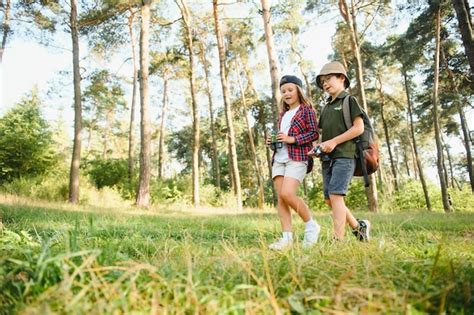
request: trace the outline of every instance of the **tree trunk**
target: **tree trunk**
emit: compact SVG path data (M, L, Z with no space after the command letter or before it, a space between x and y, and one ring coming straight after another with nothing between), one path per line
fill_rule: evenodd
M462 39L466 55L468 59L471 71L471 78L473 78L474 70L474 35L472 27L472 21L471 19L469 1L467 0L451 0L452 3L455 10Z
M258 109L259 111L258 120L263 132L264 139L268 138L268 131L266 127L266 120L267 122L265 111L265 105L260 101ZM251 72L248 67L248 63L244 63L244 67L247 79L248 79L248 87L258 101L259 97L258 94L253 84L253 80ZM265 145L265 154L266 158L269 177L271 177L272 168L271 161L272 160L271 151L269 147ZM271 178L269 178L269 181L272 192L272 201L275 206L277 203L277 197L274 186L272 183ZM262 172L262 180L263 178L263 170Z
M136 200L136 205L140 207L149 207L150 193L151 163L151 132L149 112L149 92L148 87L149 65L149 33L151 0L143 0L141 11L140 53L140 99L141 117L140 121L141 139L140 164L139 179Z
M432 209L427 186L420 158L419 157L416 139L415 136L415 131L414 127L412 106L410 89L408 80L408 76L406 70L402 68L402 73L404 80L405 89L407 100L408 111L410 122L410 130L411 140L413 144L413 148L419 175L423 190L425 199L426 206L428 211L431 211Z
M160 127L159 141L158 156L158 178L161 179L163 175L163 171L164 149L165 127L165 119L167 111L168 97L168 72L166 69L163 75L164 84L163 82L163 104L161 116Z
M183 19L185 31L186 41L189 57L189 78L191 93L193 124L193 139L192 162L192 166L193 204L196 208L200 204L199 189L199 159L200 137L200 117L197 103L195 77L194 60L193 37L191 26L191 16L187 5L186 0L177 0L177 3L180 9Z
M435 53L435 60L433 94L432 100L433 104L433 117L435 129L435 135L437 151L437 165L439 178L440 182L443 207L445 212L452 212L452 209L448 199L447 182L446 184L443 168L444 160L443 156L443 152L441 140L441 132L439 124L438 111L438 101L439 71L440 49L440 39L441 17L441 11L439 7L438 7L435 21L436 25L435 40L436 44Z
M355 16L354 5L351 5L351 11L349 12L347 5L345 0L339 0L339 8L342 16L345 20L348 27L350 31L351 37L351 43L355 58L356 64L356 77L359 88L360 98L359 98L362 104L365 111L367 112L367 105L364 86L363 75L363 70L362 61L360 53L356 23L354 17ZM366 193L368 201L369 211L378 212L378 206L377 185L375 173L369 176L370 182L371 184L366 189Z
M395 191L399 192L398 191L399 189L397 172L393 156L390 137L387 124L384 113L385 102L385 98L382 89L382 81L379 73L377 73L377 80L378 84L376 88L379 94L380 100L380 107L381 117L386 143L388 150L392 174L394 182Z
M82 118L81 90L80 85L81 79L80 75L79 52L78 32L77 15L77 0L71 0L71 5L70 22L73 53L73 73L74 95L74 108L75 112L74 129L74 135L73 150L70 170L69 191L69 197L68 199L70 203L78 203L79 199L79 171L81 155L81 140Z
M3 32L3 33L0 50L0 65L2 64L4 51L5 51L6 44L10 29L10 15L11 1L7 0L5 5L4 8L4 16L2 24ZM3 0L2 3L3 5Z
M233 184L234 186L234 191L237 201L237 207L240 211L242 208L242 201L240 177L238 166L235 138L235 133L234 131L232 114L230 102L230 98L227 80L225 61L225 49L220 28L220 23L218 13L218 0L213 0L213 11L215 23L215 30L219 54L221 85L222 85L224 102L226 120L228 129L229 153L229 159L231 163Z
M130 15L128 19L128 24L131 43L133 70L132 95L131 105L130 112L129 135L128 152L128 178L130 183L133 176L135 163L134 159L135 141L135 135L134 131L135 119L136 97L137 92L138 76L138 67L136 55L136 44L135 37L133 31L133 20L135 15L134 11L130 10Z
M471 144L469 136L469 129L463 107L459 97L455 100L456 108L460 118L460 122L463 135L462 141L463 141L466 152L467 166L468 174L470 182L471 188L471 192L474 192L474 186L473 165L471 149ZM460 94L457 86L455 82L455 77L453 71L449 68L449 64L443 49L441 48L441 56L451 82L452 90L454 91L454 95L459 96Z
M293 52L298 58L298 65L301 73L304 79L306 87L306 91L308 98L312 100L311 83L309 78L303 66L303 63L304 59L300 51L298 50L297 45L297 40L295 32L294 32L290 30L291 34L291 38L290 45L291 49Z
M273 125L275 130L278 128L277 123L278 119L280 94L279 83L280 76L279 69L278 59L275 50L272 27L270 20L271 16L270 11L270 5L268 0L261 0L262 8L262 14L264 25L265 39L269 61L271 82L272 94L272 103Z
M214 113L212 97L209 76L210 71L209 70L209 62L206 57L205 49L201 40L200 54L201 59L204 69L206 88L206 93L208 97L209 108L210 118L211 138L212 144L212 161L214 176L216 181L215 184L218 188L221 188L221 179L219 158L217 148L217 144L215 128Z
M258 190L258 203L257 201L258 208L263 209L264 203L264 189L261 171L258 161L257 156L253 134L248 120L247 103L244 89L242 83L240 71L240 68L237 61L235 61L236 70L235 68L236 73L241 94L243 109L243 114L246 125L252 156L252 160L257 180Z

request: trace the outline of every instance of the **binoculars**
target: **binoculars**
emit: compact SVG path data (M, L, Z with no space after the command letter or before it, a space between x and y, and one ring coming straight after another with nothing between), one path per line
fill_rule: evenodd
M281 149L283 146L283 142L277 140L277 135L276 133L272 133L271 136L271 149L274 151L278 150L276 149Z

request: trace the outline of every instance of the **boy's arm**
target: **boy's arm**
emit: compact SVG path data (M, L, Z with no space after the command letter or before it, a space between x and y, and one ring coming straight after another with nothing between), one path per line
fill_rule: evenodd
M312 142L318 139L319 137L318 129L318 125L315 112L313 109L307 111L308 120L306 123L307 129L306 127L306 132L295 136L294 138L295 140L295 144L300 145L302 145L306 143Z
M333 151L336 146L340 144L353 139L360 135L364 132L364 125L362 117L359 116L354 119L352 127L347 130L343 133L321 144L323 152L329 153Z

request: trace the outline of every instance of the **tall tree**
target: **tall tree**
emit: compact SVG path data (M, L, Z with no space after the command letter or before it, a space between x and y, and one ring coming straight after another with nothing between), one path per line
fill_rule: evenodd
M258 204L257 202L259 208L263 209L264 203L264 191L263 182L261 174L261 169L259 165L253 133L248 118L247 104L247 100L245 95L245 91L243 87L240 70L240 66L239 65L238 60L234 60L235 68L241 96L242 101L243 113L244 119L246 124L247 132L249 139L250 146L252 154L252 160L255 171L256 179L257 177L258 193Z
M379 95L380 103L380 110L382 125L384 130L385 140L387 146L391 168L391 170L394 181L395 190L398 191L399 187L397 172L393 154L392 149L391 141L387 122L385 116L385 112L386 102L383 90L383 85L380 71L378 68L376 75L376 88Z
M200 138L200 118L196 95L195 70L194 59L193 36L191 16L189 10L186 0L175 0L180 9L183 20L183 25L185 32L185 40L189 55L189 78L191 93L193 124L193 140L192 169L193 203L195 207L199 206L200 201L199 198L199 160Z
M235 197L236 195L237 207L240 211L242 208L242 195L241 190L240 175L238 167L237 154L235 140L235 133L233 123L233 115L230 103L230 97L227 79L225 60L226 53L220 24L218 8L218 0L213 0L213 9L215 28L215 32L217 40L217 44L219 53L219 59L221 83L223 92L224 104L227 127L227 132L229 152L229 160L231 168L231 174Z
M77 0L71 0L70 22L71 36L73 51L73 72L74 94L74 110L75 114L74 123L74 133L73 148L70 171L69 186L69 195L68 199L70 203L78 203L79 199L79 171L81 155L81 141L82 119L81 88L80 84L81 80L80 72L79 53L78 27L77 18Z
M465 50L466 55L468 59L471 71L471 79L474 79L474 36L471 16L470 11L471 9L468 0L451 0L451 1L456 12L458 23L462 38L463 43Z
M434 58L434 75L433 94L432 99L433 107L432 111L435 130L435 135L437 151L437 165L439 178L440 182L443 206L445 212L453 212L448 198L447 185L443 169L444 165L444 161L442 144L441 137L441 132L439 124L439 113L438 106L439 98L438 94L439 78L440 49L440 40L441 18L441 9L438 4L438 7L436 8L435 23L435 45L436 43Z
M277 129L277 124L279 108L278 109L280 98L280 92L279 87L280 73L277 55L274 42L273 33L271 22L270 4L268 0L261 0L262 10L262 14L264 26L265 36L265 40L269 62L272 93L272 105L273 123L274 129Z
M364 85L362 60L360 52L360 47L355 16L356 16L356 9L352 0L350 8L349 8L345 0L339 0L339 10L347 25L351 36L351 43L356 65L356 78L359 89L359 98L365 111L367 112L367 104ZM366 192L369 204L369 210L373 212L378 212L378 206L377 185L375 173L369 176L371 184L366 188Z
M446 69L450 83L450 86L455 96L455 106L459 115L460 121L463 137L463 143L466 151L466 155L468 175L470 181L471 191L474 192L474 184L473 163L471 149L471 144L469 136L469 130L467 122L466 115L463 108L458 86L456 83L455 74L451 69L445 52L441 46L441 59L442 59Z
M130 38L132 63L133 65L132 89L132 93L130 109L129 133L128 146L128 178L130 182L134 173L135 159L134 155L135 147L135 135L134 131L135 125L135 120L136 102L137 96L138 76L139 68L138 64L138 60L136 56L136 41L134 33L134 21L136 12L133 8L129 8L129 13L128 20L127 24Z
M150 15L150 8L152 0L142 0L141 13L140 49L140 111L141 115L140 120L140 135L141 141L140 148L140 164L139 179L136 198L136 205L140 207L148 207L150 199L150 190L149 192L151 173L151 132L149 112L149 92L148 87L149 65L149 37Z
M10 18L11 0L6 0L6 2L4 5L3 1L0 1L0 11L3 11L3 19L0 30L2 30L2 37L0 49L0 65L2 64L4 51L6 46L7 38L10 32Z
M199 45L200 50L199 51L200 60L204 68L204 71L206 88L205 88L208 99L209 113L211 134L212 148L212 154L211 158L213 167L213 170L216 186L221 189L221 175L216 136L215 126L214 107L212 97L210 79L210 67L211 65L207 57L206 58L207 51L202 40L201 42L200 40Z

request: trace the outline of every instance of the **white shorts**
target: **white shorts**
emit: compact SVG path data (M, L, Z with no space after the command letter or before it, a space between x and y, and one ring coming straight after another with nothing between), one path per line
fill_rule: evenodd
M289 160L288 162L282 163L274 160L272 168L272 178L279 176L289 177L297 179L300 183L304 180L307 170L308 161L297 161Z

